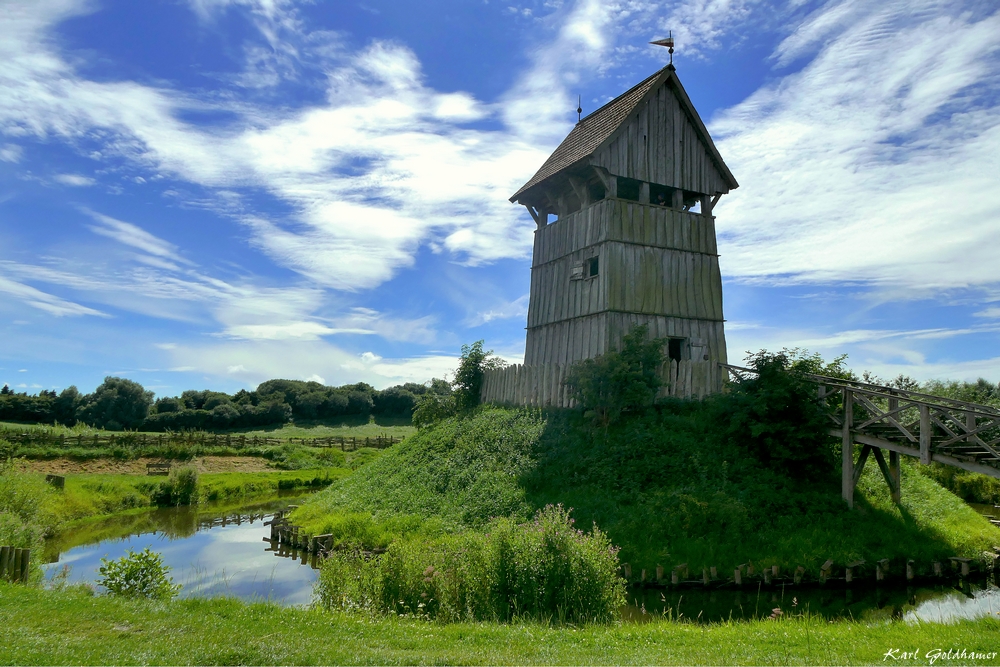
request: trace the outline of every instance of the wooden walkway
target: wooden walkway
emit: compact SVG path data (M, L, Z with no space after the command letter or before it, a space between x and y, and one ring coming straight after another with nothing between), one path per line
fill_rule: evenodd
M894 501L900 502L900 455L913 456L925 464L935 462L1000 479L1000 410L993 407L884 386L815 375L807 375L818 387L818 395L830 408L830 435L842 439L842 495L849 506L853 507L855 487L869 458L874 457L889 487ZM729 365L721 365L734 377L744 377L755 374L753 370ZM855 443L862 445L857 461L853 457Z

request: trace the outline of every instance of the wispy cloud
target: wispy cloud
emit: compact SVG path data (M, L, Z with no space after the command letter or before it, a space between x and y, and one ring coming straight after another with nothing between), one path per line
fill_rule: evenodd
M90 315L102 317L108 317L108 315L97 310L69 301L27 285L0 276L0 292L15 298L32 307L43 311L57 317Z
M52 178L59 183L73 187L85 187L94 185L96 182L93 178L77 174L58 174Z
M1000 170L1000 82L997 76L1000 45L1000 12L981 13L935 2L880 3L830 2L817 12L776 51L780 63L814 48L819 53L802 70L762 89L711 123L723 154L741 182L741 188L722 200L718 210L724 271L739 278L781 282L855 282L921 290L924 297L945 288L989 285L1000 281L1000 265L992 255L999 241L1000 191L992 184ZM940 48L939 35L948 35L949 48ZM851 30L836 31L849 15Z

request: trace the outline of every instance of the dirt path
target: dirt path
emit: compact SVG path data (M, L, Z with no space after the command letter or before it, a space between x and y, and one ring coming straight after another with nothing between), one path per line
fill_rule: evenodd
M32 472L61 475L86 473L91 474L123 474L146 475L146 463L155 463L170 462L177 466L193 465L201 473L228 472L258 472L275 470L267 459L247 456L206 456L196 458L189 462L178 461L156 458L141 458L134 460L122 460L107 458L80 461L64 458L45 460L27 460L22 463L24 468Z

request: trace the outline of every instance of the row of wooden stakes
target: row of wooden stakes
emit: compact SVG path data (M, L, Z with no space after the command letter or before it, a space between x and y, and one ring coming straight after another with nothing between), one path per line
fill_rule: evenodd
M270 540L288 548L301 550L311 554L324 555L334 550L332 534L311 535L303 532L300 526L292 525L285 516L285 512L295 509L298 505L290 505L287 510L277 512L270 522L264 523L271 526ZM370 551L362 551L360 555L367 557L385 552L385 549L374 549Z
M674 567L669 573L669 586L709 586L715 584L721 586L742 586L745 580L755 580L767 586L792 583L798 585L807 579L806 567L799 566L789 573L783 574L778 565L762 568L758 574L756 567L751 563L742 564L735 568L731 579L720 580L717 567L703 568L701 579L691 579L688 564L684 563ZM624 563L619 573L633 586L667 586L668 582L664 568L658 565L655 570L655 580L646 569L642 569L638 578L633 578L633 571L629 563ZM835 577L848 585L860 580L866 569L866 560L857 560L843 565L843 577ZM957 557L948 558L951 565L951 573L966 578L970 576L972 559ZM821 566L815 582L822 584L834 579L834 560L828 560ZM889 558L875 562L875 582L881 582L891 577ZM919 577L915 560L907 560L905 566L905 581L912 582ZM940 561L933 561L930 569L934 578L941 579L946 576L944 564ZM996 555L993 571L997 571L1000 564L1000 554Z
M25 582L28 580L31 549L2 546L0 549L0 580L15 582Z

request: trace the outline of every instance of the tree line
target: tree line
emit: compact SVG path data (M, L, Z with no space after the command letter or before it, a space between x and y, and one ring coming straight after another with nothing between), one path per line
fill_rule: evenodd
M80 423L112 431L133 430L153 431L214 430L279 425L295 420L327 420L348 417L380 416L410 418L417 404L423 399L451 396L452 386L446 380L435 379L426 384L407 383L379 390L363 382L335 387L314 382L278 379L265 381L252 391L241 390L233 394L208 390L189 390L176 397L164 397L154 400L154 394L135 381L110 376L90 394L83 394L73 385L59 392L43 390L36 394L14 392L5 384L0 391L0 421L73 425Z

